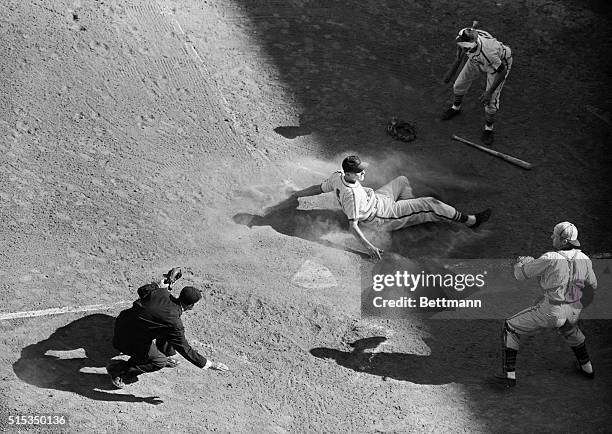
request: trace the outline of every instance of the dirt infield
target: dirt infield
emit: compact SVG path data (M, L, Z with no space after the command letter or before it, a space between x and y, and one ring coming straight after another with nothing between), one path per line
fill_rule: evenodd
M301 199L299 209L275 209L291 189L319 183L338 167L344 155L355 152L371 163L365 183L375 188L399 174L408 176L417 194L435 196L469 213L491 206L494 218L478 232L447 224L429 224L374 238L385 250L384 264L429 261L503 261L521 255L536 255L550 248L550 230L560 220L575 222L586 254L610 258L611 170L611 7L604 1L435 1L363 0L352 2L312 0L155 1L7 0L0 5L0 313L108 304L101 311L0 320L0 428L12 431L30 427L9 425L9 416L62 413L70 423L53 429L71 432L209 432L608 432L612 411L612 336L610 316L581 321L597 375L591 383L574 373L572 353L554 332L525 340L518 359L519 385L510 393L491 386L486 377L497 369L501 320L419 315L390 319L361 316L362 275L374 265L348 231L346 219L331 195ZM109 343L118 302L134 300L137 288L178 264L186 271L180 284L204 288L204 300L184 316L188 338L201 353L230 366L230 373L202 372L183 359L179 367L149 374L122 390L113 389L103 367L117 353ZM514 64L502 94L493 148L535 164L529 172L450 139L453 133L477 142L485 115L477 100L482 83L474 83L460 116L446 123L436 119L452 98L452 88L440 81L454 57L454 33L474 20L513 49ZM487 297L516 308L528 307L537 291L535 282L509 293L490 291ZM394 140L383 131L391 115L415 124L418 138L409 144Z

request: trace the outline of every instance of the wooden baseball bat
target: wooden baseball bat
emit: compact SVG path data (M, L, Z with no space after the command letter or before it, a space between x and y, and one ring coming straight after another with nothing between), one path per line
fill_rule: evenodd
M448 70L444 76L443 80L445 84L446 83L450 82L452 78L462 65L465 61L466 57L464 53L459 57L455 61ZM476 28L479 22L475 19L472 24L471 28Z
M506 154L498 151L493 150L484 146L480 145L458 136L453 134L451 139L459 141L474 147L504 160L510 163L518 166L522 168L527 170L531 169L533 165L530 163L515 157Z

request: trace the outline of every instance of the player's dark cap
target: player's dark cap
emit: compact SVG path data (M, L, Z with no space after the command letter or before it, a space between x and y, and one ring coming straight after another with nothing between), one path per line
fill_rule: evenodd
M361 173L364 169L368 167L368 163L362 162L360 158L356 155L352 155L345 158L342 163L342 168L345 173Z
M182 304L187 305L191 305L196 303L202 298L201 291L197 288L191 286L187 286L182 289L178 299Z

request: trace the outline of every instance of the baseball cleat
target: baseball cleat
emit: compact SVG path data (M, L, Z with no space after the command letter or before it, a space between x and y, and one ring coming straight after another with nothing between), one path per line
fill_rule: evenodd
M112 362L107 365L106 369L111 379L113 385L118 388L124 388L125 384L120 374L121 369L119 363L115 362Z
M583 377L589 379L594 379L594 371L590 372L590 373L585 371L580 365L577 361L576 364L576 368Z
M498 385L502 386L506 388L512 388L516 386L516 379L510 378L507 377L505 373L495 373L493 376L493 382Z
M488 130L484 129L482 133L481 140L485 145L490 145L493 143L494 139L494 131L492 130Z
M440 117L441 120L449 120L451 119L460 113L460 110L456 110L451 107L444 111Z
M469 228L475 229L481 225L483 223L484 223L489 220L492 213L492 209L487 209L483 211L475 214L476 222Z

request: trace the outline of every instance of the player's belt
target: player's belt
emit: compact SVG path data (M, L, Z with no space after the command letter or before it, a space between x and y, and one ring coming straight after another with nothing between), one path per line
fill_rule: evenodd
M558 305L573 304L579 302L579 300L573 301L561 301L548 299L548 302L553 305Z

